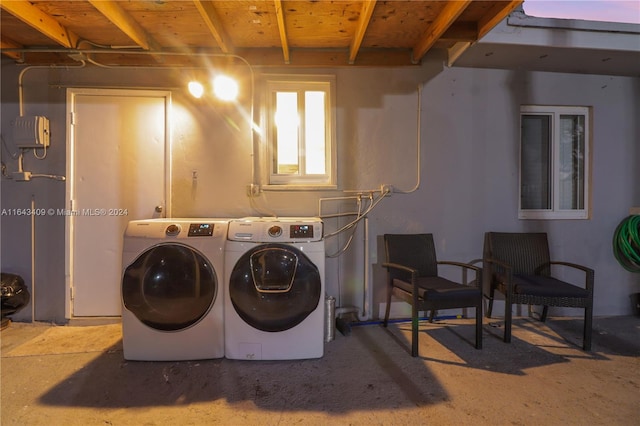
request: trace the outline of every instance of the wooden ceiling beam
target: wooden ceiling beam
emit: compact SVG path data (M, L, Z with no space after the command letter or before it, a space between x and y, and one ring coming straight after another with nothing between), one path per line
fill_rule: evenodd
M24 0L17 1L0 1L1 8L33 28L66 48L73 48L77 47L79 37L74 33L65 27L53 17L49 15L28 1Z
M501 21L506 17L516 8L522 4L525 0L513 0L511 1L500 1L495 3L493 7L489 9L485 15L479 20L477 25L478 29L478 40L488 33L492 29Z
M467 22L458 22L453 23L443 34L438 41L470 42L478 40L478 34L476 22L469 21Z
M193 0L198 11L205 23L209 31L213 36L223 53L233 53L234 49L230 38L227 34L214 6L212 1Z
M510 1L496 2L476 24L476 34L475 38L469 41L464 41L460 40L453 45L447 52L448 57L447 62L447 66L451 67L460 56L471 46L472 42L478 41L492 29L510 13L525 0L516 0Z
M362 6L356 32L350 46L349 57L349 64L354 64L357 55L373 13L377 0L364 0Z
M422 39L417 43L413 50L413 61L419 62L426 53L439 39L456 20L472 1L470 0L466 0L462 1L448 1L441 12L428 28Z
M88 0L92 5L110 21L138 45L146 50L160 50L160 46L151 38L135 19L124 10L117 2L110 0Z
M284 14L281 0L274 0L279 33L281 42L284 60L285 64L290 64L290 55L289 48L284 19Z
M0 40L0 49L4 50L5 49L22 49L23 46L16 42L8 38L3 36ZM2 54L6 55L6 56L19 61L22 59L22 55L16 51L2 51Z

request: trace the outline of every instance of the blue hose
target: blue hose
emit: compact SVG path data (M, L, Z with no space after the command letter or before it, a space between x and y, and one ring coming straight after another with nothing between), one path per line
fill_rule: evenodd
M384 320L373 320L369 321L364 321L351 323L352 326L359 326L370 325L383 324ZM463 318L463 315L444 315L442 316L438 316L434 317L434 320L459 319ZM404 318L400 319L390 319L387 323L395 323L412 322L411 318ZM417 320L421 321L430 319L430 317L421 317Z

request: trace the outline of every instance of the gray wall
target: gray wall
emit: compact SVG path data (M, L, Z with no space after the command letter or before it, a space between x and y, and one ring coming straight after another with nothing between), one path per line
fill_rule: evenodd
M395 193L383 200L369 216L369 262L364 262L364 229L359 225L353 243L343 256L327 259L327 290L336 297L340 291L339 306L361 305L364 269L370 268L374 290L374 317L383 298L383 273L377 262L385 255L380 250L380 235L386 232L434 232L440 259L467 260L481 257L483 233L489 230L532 230L549 232L552 257L593 266L596 272L595 315L630 314L629 293L640 291L640 278L619 266L612 253L611 240L615 228L633 206L640 206L640 121L640 83L637 78L454 68L443 68L438 57L417 68L349 68L310 70L267 70L337 75L338 177L340 190L376 189L385 183L406 191L416 185L416 142L418 138L418 84L424 83L420 99L421 181L419 189L408 194ZM272 212L282 216L317 215L319 198L349 195L341 192L268 192L251 202L245 193L252 174L252 144L244 115L250 106L246 97L237 108L204 100L195 102L184 96L182 76L171 71L85 69L35 69L24 74L25 114L41 114L51 118L52 144L45 161L26 156L25 170L65 175L65 87L165 87L173 90L173 217L241 217ZM520 104L593 105L592 219L588 220L525 221L517 219L518 175L518 114ZM64 252L65 242L64 217L36 217L36 319L63 322L65 289ZM1 259L3 272L16 272L31 282L31 217L2 216ZM64 182L41 179L23 183L2 179L2 209L30 207L32 197L38 207L62 208L64 204ZM7 60L2 66L2 135L11 149L9 121L18 115L17 76L20 69ZM327 213L354 210L353 200L328 204ZM327 253L336 252L347 239L346 235L327 241ZM10 171L16 170L17 164L4 147L2 157ZM347 220L328 219L325 228L331 231ZM15 319L30 319L30 310L26 307ZM198 170L197 182L192 181L192 170Z

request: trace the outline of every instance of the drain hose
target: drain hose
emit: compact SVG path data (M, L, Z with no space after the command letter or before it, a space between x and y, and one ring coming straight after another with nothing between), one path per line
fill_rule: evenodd
M621 221L614 233L613 242L613 248L614 254L619 263L627 270L631 272L640 272L640 215L631 215Z

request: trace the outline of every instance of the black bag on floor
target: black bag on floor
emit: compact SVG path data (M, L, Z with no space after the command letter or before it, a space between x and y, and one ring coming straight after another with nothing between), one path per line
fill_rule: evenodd
M18 275L9 273L1 273L0 297L1 303L1 316L3 317L14 314L27 305L30 299L30 295L22 277Z

